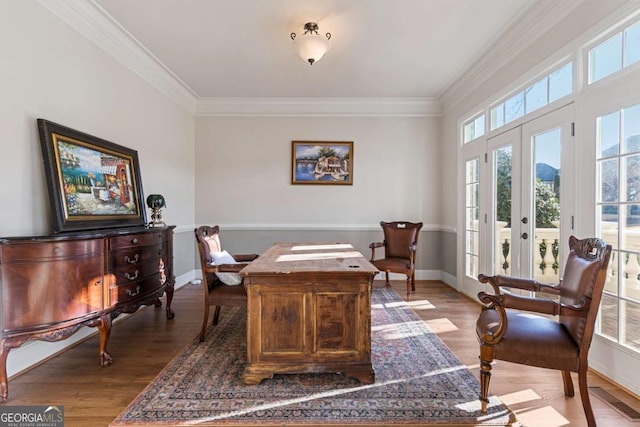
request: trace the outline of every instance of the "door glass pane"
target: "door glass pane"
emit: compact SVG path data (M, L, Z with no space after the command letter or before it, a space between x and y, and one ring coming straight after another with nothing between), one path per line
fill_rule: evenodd
M466 230L465 235L465 250L466 254L465 259L465 273L469 276L474 278L478 275L479 245L479 199L478 195L479 187L479 159L475 158L466 162L465 185L465 217Z
M618 299L615 297L604 293L601 301L599 319L600 319L599 332L600 334L613 340L617 341L618 337Z
M556 128L533 136L533 145L535 172L535 199L534 203L535 227L535 237L533 251L533 264L534 278L540 282L557 283L559 278L559 264L560 250L559 239L561 187L560 176L561 154L561 128Z
M611 157L619 154L620 130L620 112L616 110L616 112L600 117L598 121L598 136L600 147L600 157Z
M623 127L624 143L624 152L629 153L640 152L640 104L624 109L624 123Z
M631 298L640 303L640 252L636 253L628 252L621 255L623 258L621 259L623 266L623 272L622 295L628 298Z
M622 159L623 165L626 165L626 182L625 201L633 202L637 201L640 202L640 154L636 155L628 156Z
M619 207L615 204L602 204L600 211L599 219L600 231L600 237L603 239L615 249L619 248L618 241Z
M627 327L625 329L623 344L631 347L640 352L640 328L637 327L640 323L640 304L628 301L624 301L622 306L623 312L623 317L625 318Z
M511 212L512 190L512 147L508 146L499 149L494 152L494 160L495 168L493 181L495 185L494 193L496 197L496 206L495 231L496 241L494 245L494 258L496 261L495 270L497 273L507 275L511 273Z
M618 158L602 161L600 163L600 183L601 187L600 196L600 202L618 202L618 196L619 175L618 168Z

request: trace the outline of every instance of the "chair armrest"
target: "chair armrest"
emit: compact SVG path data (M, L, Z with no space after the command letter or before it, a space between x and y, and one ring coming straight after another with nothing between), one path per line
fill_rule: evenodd
M371 256L370 261L373 261L375 258L375 249L377 248L384 247L384 243L382 242L374 242L370 244L369 247L371 250Z
M555 295L560 295L561 291L558 285L544 284L532 279L519 278L517 277L500 275L494 276L487 276L480 274L477 279L482 283L489 283L493 288L496 294L500 293L500 287L507 287L531 291L538 292L543 292Z
M255 260L260 255L256 254L234 254L233 257L237 262L249 262Z
M544 314L555 315L559 314L560 304L552 300L544 298L538 298L512 294L512 293L503 291L503 294L499 296L501 301L501 305L505 308L509 308L514 309L539 313Z

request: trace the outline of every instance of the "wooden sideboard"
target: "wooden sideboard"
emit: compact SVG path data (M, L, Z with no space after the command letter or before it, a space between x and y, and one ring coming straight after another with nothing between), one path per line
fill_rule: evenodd
M0 318L1 343L0 350L0 403L8 399L8 384L6 364L9 351L29 340L58 341L69 337L83 326L97 327L100 335L100 364L105 367L113 362L107 350L112 320L122 313L133 313L142 305L161 305L160 297L167 292L166 312L168 320L174 317L171 307L175 281L173 269L173 226L154 228L138 227L49 236L0 238L0 300L2 307Z
M254 385L276 373L341 372L357 378L364 384L371 384L376 380L371 361L371 290L373 279L379 271L349 244L295 243L276 243L241 271L248 298L247 343L247 364L243 378L245 383Z

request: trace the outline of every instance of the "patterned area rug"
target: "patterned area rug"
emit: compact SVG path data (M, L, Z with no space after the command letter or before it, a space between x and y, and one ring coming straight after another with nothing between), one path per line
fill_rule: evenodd
M363 385L357 380L338 374L299 374L277 375L254 386L243 385L242 378L246 357L246 311L238 309L226 309L219 325L208 329L205 343L199 344L197 336L109 426L278 425L343 425L361 424L380 425L401 424L406 425L429 424L452 425L511 425L515 420L513 413L495 397L491 397L491 403L486 415L479 412L479 383L473 375L393 290L375 288L372 294L372 361L376 376L375 384Z

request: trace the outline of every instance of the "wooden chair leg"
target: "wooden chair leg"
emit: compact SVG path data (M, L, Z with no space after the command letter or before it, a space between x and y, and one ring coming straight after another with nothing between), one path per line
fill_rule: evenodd
M416 292L415 291L415 272L412 273L411 281L412 287L412 291Z
M385 285L386 287L390 287L389 276L389 272L387 269L385 272Z
M578 374L579 387L583 408L586 418L588 427L596 427L596 423L589 397L587 382L587 367L580 367Z
M480 394L481 412L486 413L489 402L488 395L491 376L491 363L493 360L493 348L488 346L480 345L480 378L481 392Z
M205 306L203 324L202 323L201 331L199 336L199 340L200 342L204 342L205 334L207 326L209 315L209 305L208 301L205 301ZM202 285L206 287L206 284Z
M574 397L574 389L570 371L562 371L562 375L564 386L564 390L565 396L570 397Z
M412 288L411 276L409 274L407 277L407 295L410 295Z
M214 325L214 326L218 324L219 317L221 309L221 306L215 306L214 313L212 321L212 325Z

